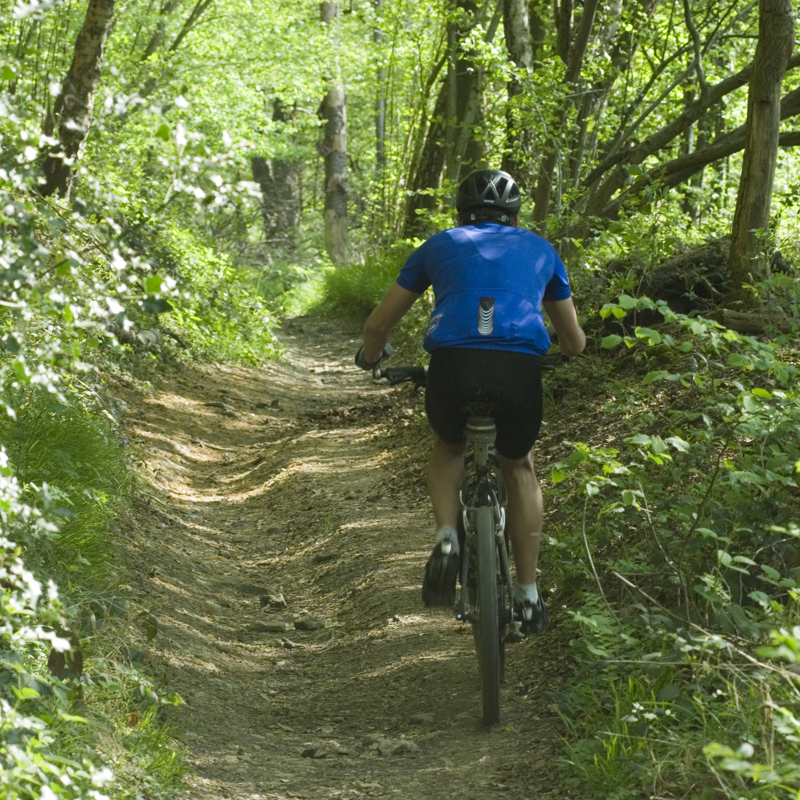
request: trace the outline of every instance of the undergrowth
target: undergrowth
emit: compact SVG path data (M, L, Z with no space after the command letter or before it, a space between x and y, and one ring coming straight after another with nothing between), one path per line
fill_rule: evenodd
M556 703L571 733L562 764L564 780L590 798L690 797L760 800L796 799L800 790L800 724L796 712L800 699L800 628L797 624L800 568L800 394L797 390L799 341L796 336L776 334L770 339L742 335L701 318L674 314L663 304L623 296L602 311L607 320L620 319L622 327L604 337L602 351L580 367L605 376L605 403L584 397L596 419L618 419L616 439L599 446L573 441L570 456L553 466L548 493L572 521L549 546L548 562L570 613L575 677ZM627 312L644 309L659 310L665 321L654 327L624 327Z
M142 653L131 646L128 630L133 622L143 627L144 638L157 635L157 621L142 612L134 614L116 588L122 578L111 534L113 515L128 490L127 467L112 425L77 398L27 390L14 403L20 414L0 425L0 525L0 712L0 798L84 798L173 797L184 769L182 758L160 720L158 709L181 701L155 684L142 665Z
M134 250L122 240L124 214L110 194L86 178L83 195L74 202L43 200L32 190L38 180L37 147L49 144L6 94L0 94L0 109L5 123L0 131L0 647L0 799L28 800L175 797L184 765L158 710L180 700L155 684L130 645L120 645L136 624L145 638L157 635L157 623L142 610L131 610L117 588L123 575L114 545L114 517L129 492L129 473L116 422L100 398L103 367L113 364L117 370L121 355L158 339L133 336L136 332L162 327L159 318L186 289L161 265L154 267L144 250Z

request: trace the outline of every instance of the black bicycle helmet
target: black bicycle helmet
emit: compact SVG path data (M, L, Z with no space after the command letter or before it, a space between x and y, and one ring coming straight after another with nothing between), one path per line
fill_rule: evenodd
M521 197L519 188L513 178L504 171L492 169L484 169L471 172L460 184L456 196L456 209L465 219L469 219L469 212L482 208L491 208L504 212L511 220L518 214L521 206Z

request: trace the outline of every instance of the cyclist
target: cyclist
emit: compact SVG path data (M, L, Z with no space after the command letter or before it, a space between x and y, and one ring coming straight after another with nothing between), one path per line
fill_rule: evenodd
M525 634L543 632L549 616L536 584L543 515L542 494L535 474L532 451L540 429L542 413L541 357L549 350L550 341L542 315L543 307L555 329L561 353L574 357L583 351L586 339L577 319L564 266L553 246L536 234L519 226L520 190L512 177L501 170L485 169L471 172L459 186L456 197L457 227L436 233L413 253L364 326L364 343L355 357L358 367L371 369L383 360L390 331L429 286L433 288L435 302L423 346L431 354L424 405L435 437L426 475L437 529L437 541L426 566L422 595L426 606L453 605L460 547L457 530L460 507L459 491L464 474L466 401L489 400L493 405L497 429L496 447L508 492L507 522L516 565L515 608Z

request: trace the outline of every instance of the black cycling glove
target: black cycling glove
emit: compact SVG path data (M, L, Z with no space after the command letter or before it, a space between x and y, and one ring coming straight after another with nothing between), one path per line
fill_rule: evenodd
M375 363L367 363L364 358L364 347L362 346L358 351L355 357L355 364L360 368L364 370L371 370L390 357L393 353L393 349L391 345L387 344L384 348L380 358Z

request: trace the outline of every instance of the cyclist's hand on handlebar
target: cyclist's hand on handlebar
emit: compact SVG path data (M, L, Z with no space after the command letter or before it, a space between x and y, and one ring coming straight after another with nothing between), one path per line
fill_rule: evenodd
M384 348L380 358L375 362L371 363L367 363L364 357L364 347L362 346L358 351L355 357L355 364L360 368L364 370L371 370L390 357L393 353L393 349L391 345L387 344Z

